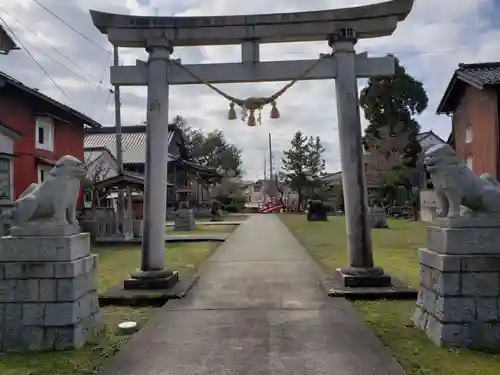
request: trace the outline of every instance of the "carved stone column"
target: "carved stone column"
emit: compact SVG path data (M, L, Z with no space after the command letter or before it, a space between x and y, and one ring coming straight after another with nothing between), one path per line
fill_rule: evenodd
M168 151L168 121L169 89L167 73L168 62L174 46L165 38L157 38L148 40L146 49L149 54L148 64L148 77L147 122L146 134L147 140L146 151L143 236L142 249L141 270L133 274L131 280L125 280L125 289L164 289L172 287L178 280L178 273L164 268L165 234L165 225L167 205L167 173Z
M374 267L370 231L368 220L368 206L365 173L363 160L362 137L357 80L355 47L357 40L355 31L351 29L341 29L331 35L329 43L333 50L336 66L336 95L340 144L342 175L348 243L349 265L339 270L344 278L345 286L357 287L362 286L385 286L390 284L390 277L386 276L381 268Z

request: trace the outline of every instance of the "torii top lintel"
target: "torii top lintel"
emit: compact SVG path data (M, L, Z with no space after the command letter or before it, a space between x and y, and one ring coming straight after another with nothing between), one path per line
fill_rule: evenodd
M330 34L336 30L344 28L355 29L358 38L371 38L391 35L396 29L398 22L405 19L413 7L414 0L393 0L387 2L355 7L329 10L288 13L202 17L156 17L113 14L90 10L94 25L104 34L108 34L108 38L113 45L120 47L145 47L146 40L151 37L163 36L172 41L174 46L222 45L241 43L246 40L255 40L261 43L316 41L327 40Z

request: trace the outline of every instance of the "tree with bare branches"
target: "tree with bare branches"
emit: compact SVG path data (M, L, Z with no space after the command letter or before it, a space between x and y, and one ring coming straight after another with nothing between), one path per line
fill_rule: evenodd
M90 157L86 157L84 161L86 172L87 180L85 184L84 193L90 195L91 199L91 206L94 210L101 198L99 192L96 188L96 183L102 181L107 178L111 171L111 167L105 163L104 159L100 157L96 159Z

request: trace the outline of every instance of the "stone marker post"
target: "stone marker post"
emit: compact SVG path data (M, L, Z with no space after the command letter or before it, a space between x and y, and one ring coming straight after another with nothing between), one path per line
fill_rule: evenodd
M147 40L147 50L150 56L147 63L148 69L148 83L146 163L144 205L143 233L141 269L131 275L131 279L124 281L124 289L168 289L178 282L178 273L171 270L165 269L164 261L165 241L165 225L167 206L168 125L169 87L167 73L168 62L173 49L171 42L165 38L156 38Z
M336 95L338 116L343 189L344 193L345 212L348 240L349 264L340 270L344 280L345 286L359 287L364 286L386 286L390 284L390 277L384 274L382 268L374 267L368 215L368 208L366 184L362 148L362 136L358 92L355 53L354 45L357 41L355 29L341 29L331 35L329 42L333 50L336 66Z

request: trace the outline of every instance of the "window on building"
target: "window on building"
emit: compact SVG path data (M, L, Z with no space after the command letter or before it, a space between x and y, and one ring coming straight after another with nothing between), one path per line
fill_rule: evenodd
M472 128L470 124L468 127L467 125L465 136L465 142L467 143L471 143L473 139L473 137Z
M54 147L54 123L50 117L37 117L36 122L36 148L38 149L50 151L52 152Z
M47 179L52 168L51 166L43 165L39 165L38 168L38 184L40 184L47 180Z
M12 161L9 159L0 158L0 200L12 200L12 193L11 172L11 165Z
M466 159L466 166L471 170L473 170L473 158L472 156L468 156Z
M91 208L92 206L92 195L93 195L91 191L85 191L84 194L84 207L87 208Z

